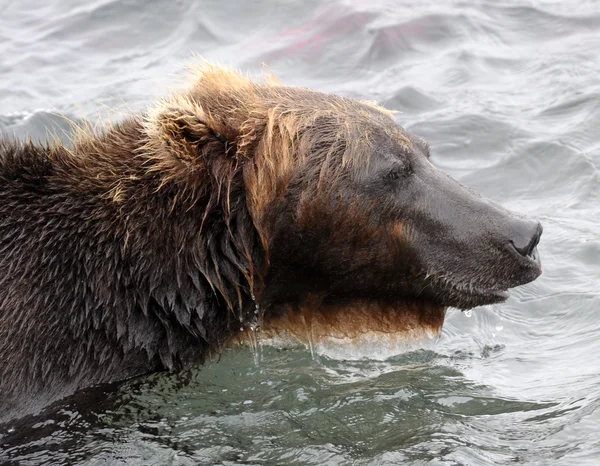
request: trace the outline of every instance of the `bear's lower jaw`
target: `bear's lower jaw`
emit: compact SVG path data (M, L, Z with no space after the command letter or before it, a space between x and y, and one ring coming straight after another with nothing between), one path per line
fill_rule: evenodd
M252 346L259 344L286 347L302 345L308 348L342 346L361 348L367 351L358 350L365 357L377 357L377 351L381 350L383 354L394 354L410 347L412 343L428 340L439 336L444 320L446 308L429 302L414 302L397 304L381 303L374 300L340 304L322 304L318 308L290 306L284 306L274 315L266 316L257 330L245 329L237 334L233 343Z
M506 301L510 295L509 291L502 288L485 290L470 289L466 291L459 288L451 288L446 294L438 298L442 302L447 306L456 308L463 311L482 306L502 303Z

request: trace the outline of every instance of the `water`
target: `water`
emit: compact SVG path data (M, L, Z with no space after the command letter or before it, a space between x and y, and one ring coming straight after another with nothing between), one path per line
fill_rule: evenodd
M596 1L361 1L151 1L0 1L0 131L44 140L47 129L65 138L66 119L117 119L124 112L141 110L173 84L193 53L256 73L266 62L284 82L376 101L399 111L397 121L431 141L434 163L473 188L510 208L541 219L545 229L540 248L545 271L537 282L515 291L506 304L476 309L470 317L451 310L439 341L388 359L347 360L311 355L308 349L281 350L265 347L257 358L250 350L226 351L219 362L186 373L154 375L94 393L33 424L2 433L0 464L368 464L469 465L526 464L597 465L600 461L600 297L600 59L600 7Z

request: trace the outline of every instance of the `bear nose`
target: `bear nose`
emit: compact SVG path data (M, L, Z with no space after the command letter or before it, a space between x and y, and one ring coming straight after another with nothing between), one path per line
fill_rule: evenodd
M516 251L521 255L525 257L531 256L535 249L540 239L543 229L541 225L538 221L522 220L515 227L513 237L510 241Z

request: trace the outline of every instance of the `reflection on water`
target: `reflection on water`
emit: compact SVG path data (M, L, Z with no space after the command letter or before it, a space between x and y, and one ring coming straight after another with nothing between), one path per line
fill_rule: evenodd
M540 247L545 273L539 280L515 292L506 304L476 309L470 318L452 310L439 340L426 347L381 361L370 347L373 358L349 361L318 355L313 359L309 350L263 348L256 358L251 349L226 351L219 362L188 373L151 375L119 386L97 388L63 403L41 418L23 420L0 430L0 464L396 464L467 465L528 464L597 464L600 457L600 378L598 374L600 282L600 75L600 7L594 2L527 1L503 0L495 2L362 0L254 2L176 0L79 2L74 0L4 2L0 25L0 131L44 141L47 129L63 139L69 127L64 118L98 120L98 111L115 120L128 110L141 110L173 83L192 52L258 73L264 61L284 82L376 101L398 111L397 122L430 141L435 164L473 188L508 207L539 219L546 229Z

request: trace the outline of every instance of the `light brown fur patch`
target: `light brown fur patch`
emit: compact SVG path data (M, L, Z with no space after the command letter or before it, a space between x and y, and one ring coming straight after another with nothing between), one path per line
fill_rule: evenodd
M367 334L385 336L391 335L399 340L437 334L441 331L445 314L445 308L427 303L418 302L392 305L373 301L320 306L315 308L310 305L300 309L292 307L287 308L279 315L269 318L262 323L260 329L261 339L270 340L289 341L290 337L307 346L324 341L329 338L342 339L353 341ZM235 342L243 344L250 343L254 337L248 329L236 337Z

